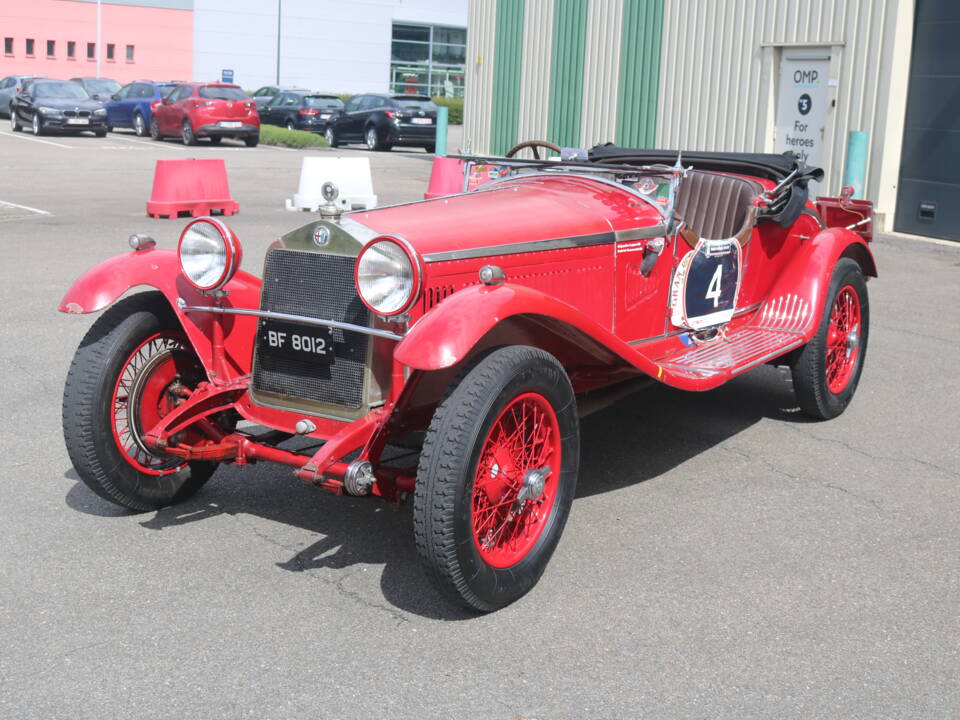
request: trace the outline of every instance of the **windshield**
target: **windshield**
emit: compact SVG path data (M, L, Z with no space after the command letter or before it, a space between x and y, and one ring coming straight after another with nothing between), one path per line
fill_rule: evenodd
M204 98L237 101L241 101L250 99L242 89L234 87L212 86L204 86L199 89L199 95Z
M64 82L60 83L46 82L44 83L36 83L34 87L34 93L37 98L62 99L71 99L82 100L90 98L87 93L80 85Z
M93 93L114 94L122 87L115 81L108 79L98 78L96 79L88 79L84 81L84 85L88 92Z
M338 97L326 96L306 96L304 99L305 105L310 108L335 110L343 108L343 103Z
M422 97L398 95L400 96L393 96L393 100L402 108L407 110L424 111L435 111L438 107L428 98Z

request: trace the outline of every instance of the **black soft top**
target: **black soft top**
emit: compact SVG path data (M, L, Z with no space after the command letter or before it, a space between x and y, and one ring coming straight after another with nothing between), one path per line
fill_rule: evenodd
M807 166L794 153L772 154L688 151L682 151L681 162L683 166L708 171L742 174L765 178L779 184L787 180L770 204L760 213L760 217L770 220L787 227L796 220L807 201L809 180L821 181L825 175L821 168ZM608 143L593 147L589 152L589 161L595 163L612 163L634 165L666 164L671 166L677 161L678 151L674 150L624 148Z
M823 180L823 169L806 166L794 153L773 154L721 152L682 151L682 162L684 166L691 166L703 170L753 175L779 182L795 171L805 180ZM678 150L624 148L610 143L595 146L589 150L589 161L603 163L615 162L626 164L652 164L659 163L671 165L677 161Z

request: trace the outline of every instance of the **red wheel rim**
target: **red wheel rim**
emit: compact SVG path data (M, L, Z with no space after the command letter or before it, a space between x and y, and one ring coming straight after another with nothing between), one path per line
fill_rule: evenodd
M827 386L831 393L836 394L841 392L849 385L858 363L860 353L861 323L861 308L858 294L852 286L848 285L842 288L838 294L831 310L826 347L826 361L825 365Z
M141 343L126 360L118 376L111 400L111 426L115 443L125 460L138 471L152 475L166 475L184 468L187 463L177 458L163 457L152 454L143 444L141 435L153 427L176 406L176 395L172 392L180 377L186 354L192 352L181 335L174 333L157 333Z
M513 399L503 410L492 425L481 449L472 494L471 521L474 544L483 560L491 566L502 568L511 566L522 560L536 543L548 521L556 499L562 458L558 420L549 402L539 393L525 393Z

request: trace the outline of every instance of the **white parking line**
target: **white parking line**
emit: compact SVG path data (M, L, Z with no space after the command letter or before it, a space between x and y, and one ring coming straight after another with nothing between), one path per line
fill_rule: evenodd
M119 140L123 141L160 149L166 149L176 151L182 151L190 149L184 146L173 144L162 141L146 140L134 137L126 137L112 132L109 139L114 140Z
M6 136L8 137L41 143L67 149L76 149L75 147L33 137L26 135L0 131L0 135Z
M37 214L44 215L50 215L51 213L47 211L15 203L4 201L0 201L0 205L10 207L16 208L32 212Z

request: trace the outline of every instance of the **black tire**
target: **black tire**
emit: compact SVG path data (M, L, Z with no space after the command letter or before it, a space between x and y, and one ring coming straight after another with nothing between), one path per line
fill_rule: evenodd
M292 119L288 119L285 125L285 128L292 131L297 129L295 124L293 120Z
M138 111L134 113L133 122L133 129L137 137L142 137L148 135L148 129L142 114Z
M337 148L340 144L335 131L332 126L328 126L325 130L325 137L332 148Z
M45 134L45 130L43 126L43 122L38 112L35 111L32 118L31 125L32 132L34 136L40 136Z
M111 134L114 130L114 127L110 125L109 124L106 128L107 132L111 132Z
M10 116L11 128L13 132L21 132L23 129L22 125L20 125L19 120L14 109L11 104L10 112Z
M148 511L181 501L195 494L217 469L215 463L195 462L179 468L176 459L168 460L154 456L140 455L146 460L161 464L156 472L147 472L134 466L128 454L121 450L113 430L114 392L121 374L135 351L157 333L182 333L181 327L160 292L148 292L129 296L108 309L93 325L80 343L68 373L63 396L63 431L68 454L81 480L100 497L132 510ZM183 384L205 379L192 349L175 348L161 351L176 359L177 370L184 370ZM131 424L123 428L134 432ZM143 373L146 364L137 371Z
M869 330L869 305L866 281L859 265L851 258L842 258L836 265L832 274L818 329L813 339L800 350L791 366L795 394L801 409L808 415L816 419L826 420L840 415L849 404L856 390L862 371L867 349ZM831 314L840 294L848 287L854 291L859 304L859 320L855 331L856 337L847 336L846 349L847 358L853 349L857 354L850 363L848 378L842 388L830 389L827 368L828 337L831 323Z
M157 141L163 140L161 135L156 117L152 117L149 125L150 131L150 136L152 140Z
M368 150L379 151L388 151L393 147L389 143L385 142L381 134L373 124L364 131L364 141Z
M210 144L213 145L220 145L222 138L218 136L211 136L209 139Z
M436 148L435 144L428 144L424 146L425 151L432 154L436 152Z
M255 134L244 137L244 142L247 147L256 147L259 143L259 134Z
M106 137L107 131L105 130L101 130L97 131L94 131L95 136L99 138L103 138Z
M575 398L567 374L555 357L541 350L524 346L511 346L491 352L455 381L449 393L437 409L425 437L419 463L414 501L414 527L417 549L428 576L443 594L470 609L487 612L502 608L526 594L540 578L560 538L574 496L579 459L579 430ZM553 500L534 543L509 565L493 566L481 554L473 525L474 484L488 436L504 409L532 393L547 401L556 421L556 446L560 448L561 462L550 474L559 473L552 490ZM495 502L502 505L505 492ZM530 468L523 475L525 485ZM500 533L506 521L497 528Z
M184 119L182 123L181 134L182 141L185 146L193 146L197 145L197 139L188 120Z

